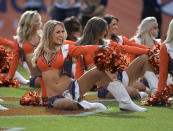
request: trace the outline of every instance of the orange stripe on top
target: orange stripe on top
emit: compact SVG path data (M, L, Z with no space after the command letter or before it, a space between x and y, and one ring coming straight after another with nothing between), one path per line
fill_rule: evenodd
M38 60L37 61L38 68L39 68L41 72L48 71L46 70L56 69L60 70L62 67L64 61L63 56L61 51L59 51L50 62L51 63L47 63L47 62L43 55L39 56Z
M56 55L52 60L51 62L50 60L50 64L47 63L43 55L40 56L37 61L37 64L41 72L48 71L46 70L54 69L61 70L62 67L64 62L64 58L62 52L62 50L58 51ZM96 45L80 46L71 46L69 45L68 55L71 57L79 56L85 54L93 54L98 48L98 46Z
M13 58L11 62L9 71L8 76L9 78L13 78L18 66L20 57L19 46L17 39L14 40L13 49L12 49L14 56L13 54ZM23 52L24 50L24 55L29 54L34 52L34 46L27 42L24 42L22 46Z
M36 46L33 45L28 42L24 42L22 46L23 52L24 50L24 55L33 53Z
M159 81L158 85L157 92L160 92L161 93L163 89L166 85L168 74L168 67L169 59L171 58L169 58L166 45L164 44L161 48L159 55L160 61L159 68L160 66L159 75Z

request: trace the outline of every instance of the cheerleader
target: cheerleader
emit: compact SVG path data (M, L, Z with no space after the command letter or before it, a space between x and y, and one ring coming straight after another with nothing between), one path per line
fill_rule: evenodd
M17 69L19 62L19 60L24 61L26 61L27 65L29 68L30 76L31 74L30 81L30 86L33 87L40 87L40 84L39 79L41 78L36 77L40 75L38 71L32 67L31 60L35 48L39 43L41 38L39 34L40 34L41 27L42 21L41 23L41 18L40 14L36 11L27 11L21 15L17 29L17 35L13 38L15 38L14 43L14 49L13 47L14 56L11 63L12 66L10 66L9 75L10 78L13 78L14 74Z
M158 87L156 91L157 94L157 92L161 93L162 92L164 87L167 86L167 82L168 74L172 75L173 73L173 20L172 20L169 25L168 32L167 30L167 35L166 40L162 43L164 43L161 48L159 56L160 60L160 63L159 68L160 66L159 74L159 78Z
M40 70L45 84L47 89L48 101L48 106L59 109L68 110L66 109L74 110L83 108L86 109L98 108L101 109L107 109L104 105L100 103L90 103L85 101L81 101L80 98L82 96L91 89L94 84L95 83L103 78L108 78L104 82L104 86L111 92L118 101L120 109L143 112L147 110L138 106L133 102L125 89L121 83L117 81L113 81L109 78L105 72L99 70L95 67L87 72L78 79L74 81L66 75L63 75L67 72L60 73L65 60L67 56L73 57L86 54L93 54L99 47L98 45L76 46L64 45L64 41L66 37L66 32L64 26L61 22L50 20L44 24L42 41L36 49L34 53L33 62L33 66L37 65Z
M141 101L142 106L143 105L152 106L169 106L170 104L169 97L173 95L173 86L170 84L173 84L173 80L170 80L169 80L170 82L168 84L168 77L171 76L171 79L173 78L172 76L173 72L173 20L172 20L169 25L168 32L167 30L167 35L166 39L161 46L160 52L159 55L160 60L159 65L160 70L159 71L159 77L158 86L155 93L153 94L151 98L150 97L143 101Z
M108 25L108 30L106 35L105 38L108 39L112 40L116 42L121 45L135 46L140 48L147 49L148 47L144 45L134 42L136 41L131 41L126 37L122 35L117 35L119 19L116 17L112 15L106 15L102 18L107 21ZM145 86L140 82L136 82L131 85L127 84L129 83L123 83L127 86L126 88L131 95L131 97L138 98L138 96L142 98L148 96L147 94L142 91L144 91L146 90ZM124 82L128 80L128 77L126 72L121 72L123 71L119 72L119 76L120 80L122 80ZM129 64L138 56L135 54L128 53L127 56L129 60ZM139 92L140 90L139 94L137 93L139 89ZM100 90L103 92L103 89ZM100 94L102 93L97 92ZM107 98L106 96L108 95L104 96ZM136 91L134 90L137 89ZM98 95L101 96L103 95ZM108 96L110 96L109 94Z
M84 29L83 34L81 37L81 38L77 43L77 44L82 45L93 45L98 44L102 45L109 46L113 45L117 47L122 48L129 54L136 56L137 55L148 54L146 53L150 50L148 48L144 49L139 47L126 45L121 45L116 42L112 40L105 40L104 38L107 33L107 26L108 28L107 22L103 19L98 17L94 17L90 19ZM96 65L94 65L93 56L91 55L84 55L82 63L80 67L82 67L77 70L82 69L86 70L90 69ZM128 88L128 83L133 83L132 81L133 81L139 77L141 72L135 75L135 77L132 73L128 68L128 72L129 74L126 73L126 71L123 71L123 76L124 76L122 80L124 85ZM127 91L131 97L135 97L138 95L139 95L137 90L130 87L129 87ZM101 97L103 97L107 95L107 93L101 93L99 92L98 96ZM133 76L134 79L133 80L131 79L127 81L126 80L126 78L129 78L129 76ZM139 57L140 61L143 59L147 59L146 58L145 56L141 57L143 56ZM135 62L135 64L132 64L132 68L134 68L133 66L138 62ZM76 71L80 74L82 74L81 71ZM137 65L143 66L143 65L138 63ZM125 55L124 57L126 57L128 61L128 59ZM147 64L143 62L142 62L143 64ZM120 79L123 77L119 76L121 77ZM142 66L141 69L143 68Z
M17 70L14 75L13 79L17 79L21 84L28 84L29 82L29 80L26 80ZM12 50L14 47L14 42L6 39L4 38L0 38L0 45L7 46L5 47L10 47ZM26 69L28 69L28 65L27 67L26 63L23 63L24 66L25 64ZM10 52L11 56L13 56L13 52L12 51Z
M132 43L133 42L137 42L136 43L144 45L152 49L156 46L160 47L160 46L163 41L160 39L156 39L158 35L159 29L158 30L158 25L157 21L155 17L146 17L146 18L142 20L137 29L136 34L135 36L131 38ZM146 71L146 74L145 72L144 77L147 81L145 82L145 86L146 86L151 89L152 94L154 94L158 85L158 78L154 72L152 71Z
M9 41L4 42L11 47L12 47L13 54L13 58L11 62L9 71L8 75L9 79L13 79L14 75L16 71L20 60L25 63L26 61L27 66L31 76L30 77L30 87L40 87L41 85L42 94L42 98L46 98L47 96L47 94L45 86L40 73L38 69L33 67L31 61L31 60L33 56L34 49L37 47L40 42L41 38L40 35L41 31L41 27L42 23L40 14L36 11L27 11L23 13L20 18L17 29L17 34L14 38L14 42L12 43Z
M106 15L102 18L108 23L108 28L107 33L105 37L106 39L115 41L116 42L121 45L135 46L140 48L147 49L148 49L148 47L140 44L135 43L137 42L131 41L126 37L122 35L117 35L118 27L119 19L112 15ZM136 57L136 55L132 54L128 54L128 56L131 63Z

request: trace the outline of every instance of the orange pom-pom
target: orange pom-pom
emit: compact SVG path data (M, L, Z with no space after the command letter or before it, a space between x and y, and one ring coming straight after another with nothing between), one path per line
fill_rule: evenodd
M152 49L154 52L154 54L150 53L148 53L149 59L149 63L152 67L155 73L158 74L159 72L159 65L160 59L159 58L160 46L157 42L156 44Z
M22 105L33 106L47 106L48 104L48 98L46 97L41 98L40 95L40 91L37 92L33 91L27 91L24 95L20 100L20 104Z
M128 63L126 57L127 56L124 49L119 47L113 46L109 46L111 47L104 47L96 51L95 54L94 60L95 64L99 70L100 69L102 71L108 71L112 73L115 73L117 71L121 71L126 69L128 65Z
M10 50L6 49L2 46L0 46L0 88L1 86L12 87L19 87L20 85L19 81L17 80L13 80L8 78L6 74L3 73L8 73L9 69L10 62L12 59L13 54L12 53Z
M168 100L171 95L172 97L173 93L173 85L171 84L165 87L164 88L160 94L160 92L156 92L152 97L149 97L145 100L141 101L141 105L148 106L166 106L166 107L170 106L170 101Z
M27 91L25 95L21 98L20 103L22 105L26 105L30 106L28 105L36 106L40 106L41 104L41 99L39 95L41 93L39 92L32 91L34 92L30 91Z
M20 85L19 81L17 80L13 80L8 78L7 74L1 74L0 72L0 88L1 86L10 87L19 87Z

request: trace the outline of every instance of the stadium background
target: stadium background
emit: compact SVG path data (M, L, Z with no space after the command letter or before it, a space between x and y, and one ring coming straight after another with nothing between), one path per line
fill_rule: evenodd
M108 0L107 13L112 14L119 18L120 22L119 23L119 29L118 33L126 36L129 38L133 36L139 23L140 23L140 19L142 8L142 0L132 0L134 1L128 0ZM17 25L18 21L18 20L24 7L24 0L0 0L0 37L4 37L9 39L12 40L12 36L14 36L16 32L15 33ZM162 16L163 21L162 26L162 37L163 39L166 35L167 28L170 21L173 17L173 16L163 13ZM44 0L44 4L42 9L41 14L43 18L43 23L48 20L51 18L46 14L46 5L48 4L48 0ZM173 4L173 1L169 0L162 0L164 5L165 4L168 2L172 2Z

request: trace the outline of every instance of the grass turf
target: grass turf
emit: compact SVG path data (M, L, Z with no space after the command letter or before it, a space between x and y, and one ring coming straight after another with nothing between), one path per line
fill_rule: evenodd
M172 131L173 127L172 121L173 119L172 107L167 108L161 107L147 107L148 111L143 113L139 112L134 112L126 111L128 112L120 111L118 108L118 103L112 102L103 102L107 107L113 109L104 112L92 115L80 117L62 116L56 116L48 117L50 116L38 117L0 117L0 127L18 127L25 128L25 130L30 131L44 131L51 130L68 131L66 130L75 131L79 130L82 131L86 131L90 130L99 131L106 131L104 130L113 131L157 131Z
M26 117L28 116L22 117L1 117L1 113L0 116L0 128L25 128L22 130L31 131L52 131L56 130L61 131L90 131L88 130L97 131L152 131L172 131L173 129L173 123L172 125L173 117L173 106L169 107L145 107L149 110L146 112L139 112L121 111L119 110L117 102L108 101L101 102L106 105L110 110L103 112L87 116L75 117L77 116L42 116ZM27 90L35 90L37 91L41 89L25 87L15 88L0 87L0 96L16 96L20 97L24 95L25 94ZM19 103L17 102L3 102L2 105L19 105ZM139 104L139 101L135 101L135 103ZM20 69L19 70L21 73Z

